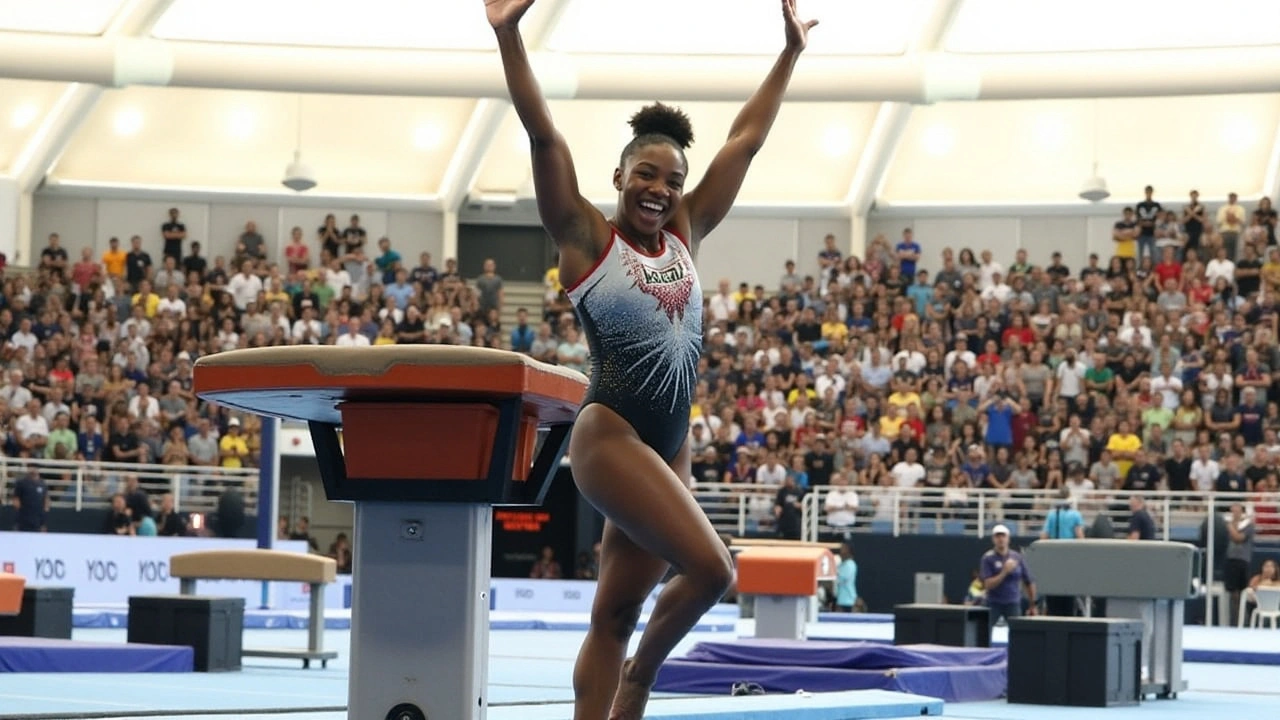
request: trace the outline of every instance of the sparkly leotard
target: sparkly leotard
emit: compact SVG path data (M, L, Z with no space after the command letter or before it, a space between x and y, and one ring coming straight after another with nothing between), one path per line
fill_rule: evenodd
M583 326L590 349L592 366L591 382L582 407L596 402L614 410L634 427L641 439L669 463L685 444L702 342L702 293L691 254L684 240L664 229L658 253L650 254L614 230L608 245L593 267L567 293Z

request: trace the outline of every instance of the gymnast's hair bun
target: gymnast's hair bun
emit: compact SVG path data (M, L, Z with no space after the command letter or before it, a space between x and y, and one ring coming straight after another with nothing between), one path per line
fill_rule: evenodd
M652 135L660 135L671 139L682 149L690 148L694 139L693 129L689 118L681 109L660 103L653 103L636 112L629 121L636 138Z

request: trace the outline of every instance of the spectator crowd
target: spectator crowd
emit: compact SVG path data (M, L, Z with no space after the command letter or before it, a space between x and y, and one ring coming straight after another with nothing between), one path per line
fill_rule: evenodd
M947 238L875 237L862 257L846 256L829 235L811 274L788 261L775 288L706 278L706 335L690 429L695 482L755 484L779 488L763 509L766 523L785 535L797 535L802 497L826 485L826 523L848 527L874 509L875 488L925 487L939 491L923 510L941 517L972 507L974 489L1169 490L1189 492L1275 493L1280 463L1280 350L1276 344L1280 251L1276 244L1277 215L1266 199L1247 209L1234 196L1222 207L1207 209L1194 193L1176 208L1166 208L1148 195L1114 222L1111 253L1093 254L1084 268L1067 268L1060 255L1026 247L999 259L989 249L948 246ZM0 294L0 324L6 373L0 393L0 429L6 456L233 468L255 466L261 446L258 419L199 401L191 392L191 366L199 356L235 348L288 344L368 345L442 343L506 347L589 373L590 356L554 267L548 273L540 319L520 308L513 327L503 328L504 285L493 259L476 279L464 280L451 257L437 269L429 252L407 261L386 236L373 243L355 215L342 227L331 214L316 229L294 228L285 246L275 253L250 221L228 254L206 259L175 208L161 225L164 252L153 260L139 237L109 239L106 253L69 249L53 234L31 273L9 269ZM29 506L39 497L27 489L10 495ZM927 255L938 258L936 273L921 268ZM102 488L105 497L130 491L124 486Z

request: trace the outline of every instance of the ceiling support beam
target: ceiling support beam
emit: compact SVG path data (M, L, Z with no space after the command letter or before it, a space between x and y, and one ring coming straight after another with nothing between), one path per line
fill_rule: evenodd
M439 189L439 195L447 213L456 214L474 185L484 160L511 106L504 93L503 98L483 98L478 101L470 117L454 153L448 165ZM522 35L528 52L536 54L545 48L572 0L549 0L544 11L530 18L530 22L522 28ZM456 257L456 254L446 253L446 257Z
M0 36L0 77L120 86L143 85L332 94L507 98L502 69L495 53L264 46L3 32ZM916 104L946 101L1007 100L1253 94L1280 93L1280 45L1257 47L1060 53L967 54L936 52L892 56L811 56L798 67L787 95L794 102L903 102ZM652 56L534 52L532 59L547 97L569 99L629 100L660 98L671 101L745 101L774 60L769 56Z
M850 237L849 251L861 258L865 253L866 241L865 232L867 216L884 182L913 110L912 105L904 102L884 102L879 106L857 165L846 200L850 206L853 228ZM940 50L964 0L935 0L929 16L917 35L907 49L907 56L925 56Z
M1280 201L1280 125L1278 125L1272 147L1263 183L1262 196L1270 198L1273 205Z
M27 142L18 152L12 166L20 196L25 199L27 216L29 220L31 195L40 185L62 156L71 140L90 114L104 93L102 85L73 82L60 95ZM171 5L174 0L127 0L112 19L100 40L110 42L132 39L147 35ZM29 221L21 225L14 249L16 257L31 258L33 241Z
M104 91L103 85L76 82L67 87L55 102L27 143L19 152L13 165L13 170L23 193L32 193L59 160L67 145L97 104ZM108 26L101 39L107 42L146 36L171 5L174 0L129 0L119 10Z

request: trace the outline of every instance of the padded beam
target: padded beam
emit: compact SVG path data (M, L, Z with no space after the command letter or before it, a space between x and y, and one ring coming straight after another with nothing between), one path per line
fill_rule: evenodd
M10 573L0 573L0 615L18 615L21 611L25 585L25 577Z
M181 553L170 557L169 576L179 579L226 579L316 583L330 583L336 581L336 560L327 557L302 553L272 550L210 550Z
M246 656L299 659L307 669L312 660L319 660L324 668L328 660L337 658L337 652L323 650L324 610L324 586L336 580L336 561L328 557L276 550L256 549L252 550L213 550L182 553L170 556L169 576L180 580L180 590L182 595L195 595L197 580L249 580L306 583L309 587L308 643L306 648L244 648L241 653Z

